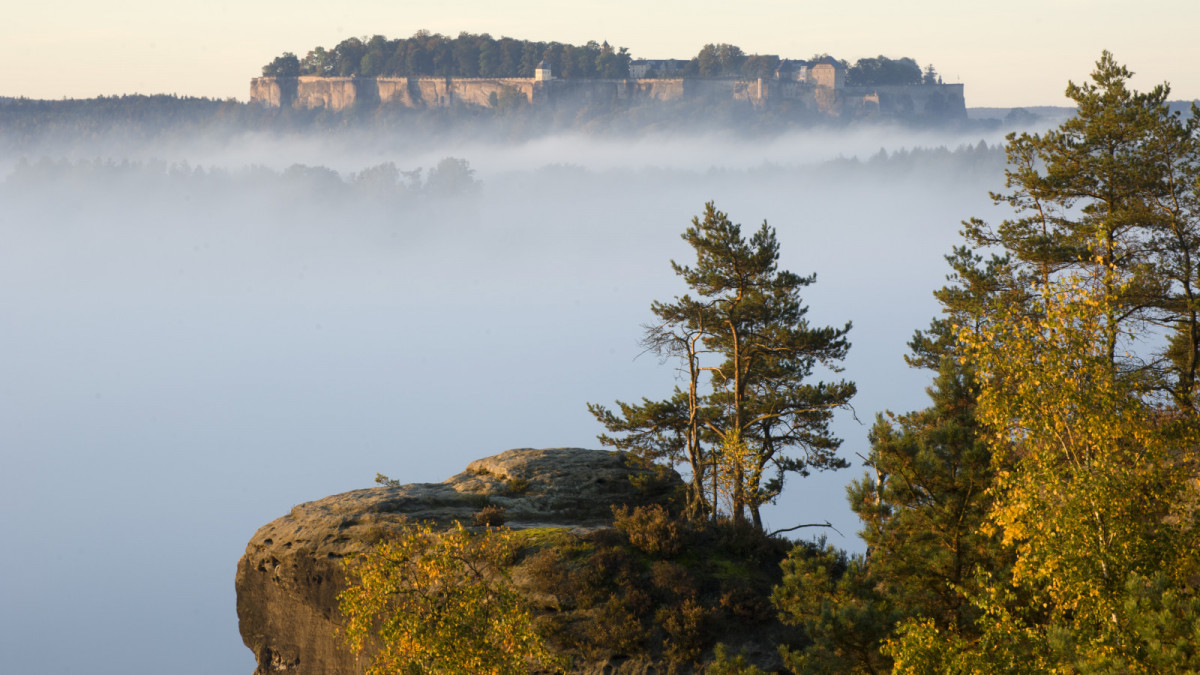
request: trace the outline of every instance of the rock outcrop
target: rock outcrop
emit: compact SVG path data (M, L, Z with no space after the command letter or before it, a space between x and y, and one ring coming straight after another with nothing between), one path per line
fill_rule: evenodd
M633 465L625 454L603 451L563 448L513 450L472 462L465 471L439 484L416 484L356 490L296 506L290 513L258 529L237 566L236 584L240 635L259 660L256 675L280 672L304 675L346 675L362 673L364 668L334 638L338 626L337 595L346 586L341 564L342 558L361 551L410 520L449 524L456 520L469 523L484 506L503 507L506 524L515 528L541 526L596 528L611 523L613 505L650 503L680 485L677 475L665 480L650 468Z
M700 106L722 101L745 101L759 108L785 104L790 108L837 117L856 118L880 117L913 121L940 122L967 119L963 84L898 85L859 87L842 86L835 78L802 82L769 78L741 79L711 78L663 79L555 79L541 82L532 78L336 77L302 76L294 77L262 77L251 79L250 102L273 107L340 111L355 108L445 108L463 105L492 108L518 99L534 106L587 105L607 106L690 101Z

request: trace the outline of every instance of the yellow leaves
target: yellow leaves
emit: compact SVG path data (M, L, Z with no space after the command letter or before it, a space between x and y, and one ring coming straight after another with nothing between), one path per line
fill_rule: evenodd
M1161 607L1162 590L1137 595L1128 584L1155 576L1194 602L1200 565L1200 521L1188 507L1197 441L1194 402L1194 343L1186 333L1197 325L1173 299L1190 294L1196 269L1191 259L1179 268L1169 258L1195 254L1195 218L1187 222L1187 236L1170 244L1154 232L1165 224L1150 205L1159 179L1182 179L1183 192L1167 191L1195 206L1196 129L1172 122L1157 93L1144 98L1123 88L1129 74L1106 53L1093 76L1096 85L1070 86L1082 114L1048 135L1010 137L1008 185L1015 192L997 197L1017 208L1022 217L994 230L973 222L966 235L975 243L1006 248L1015 293L994 293L955 327L961 359L976 369L982 389L976 416L987 428L997 475L992 488L991 522L1014 558L1007 578L985 580L974 602L986 614L973 641L912 622L894 641L898 672L1196 672L1195 639L1200 622L1153 616L1137 603L1150 598ZM1133 349L1135 342L1160 342L1185 337L1182 352L1148 364L1150 349ZM1178 174L1171 158L1150 155L1170 146L1188 168ZM1187 635L1176 652L1160 635ZM1163 172L1148 167L1165 160ZM1152 335L1135 334L1149 324ZM1166 394L1177 399L1163 406Z
M345 562L348 586L339 596L339 607L346 621L341 635L349 648L360 654L372 654L368 675L405 672L525 673L533 666L556 668L555 658L548 652L533 626L531 614L504 574L502 566L511 559L516 544L508 530L489 530L475 535L458 523L448 532L436 532L428 525L407 526L396 536Z
M1012 588L1043 607L1041 621L1068 627L1072 636L1090 635L1087 649L1098 658L1127 638L1114 637L1124 611L1124 583L1130 576L1174 566L1191 555L1180 543L1195 540L1195 524L1172 524L1168 517L1182 492L1175 456L1196 445L1194 432L1171 429L1134 377L1121 372L1111 356L1117 335L1112 318L1116 313L1111 289L1094 276L1081 275L1052 280L1029 305L995 307L984 328L964 326L958 334L965 356L977 367L982 389L976 414L988 429L997 467L991 521L1015 556L1011 577ZM992 598L980 606L1004 613Z

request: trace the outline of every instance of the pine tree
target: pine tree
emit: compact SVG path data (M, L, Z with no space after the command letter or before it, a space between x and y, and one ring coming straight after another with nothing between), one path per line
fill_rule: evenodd
M1200 665L1200 650L1183 648L1168 658L1161 653L1163 638L1179 641L1200 634L1200 597L1195 584L1200 565L1195 556L1200 537L1196 516L1196 472L1193 464L1184 460L1199 440L1193 425L1155 405L1140 381L1113 369L1108 350L1114 295L1110 294L1109 274L1075 274L1051 280L1029 307L998 308L992 322L981 331L965 330L961 341L982 381L977 416L997 468L985 531L995 532L1014 559L1011 568L980 577L962 593L981 613L973 627L939 626L926 619L908 621L888 650L897 658L897 672L927 672L933 663L954 671L1031 669L1044 672L1146 672L1153 661L1171 666L1157 672L1194 672ZM993 650L1004 644L1003 658Z
M625 434L618 438L602 435L601 442L652 457L686 456L691 469L692 513L715 515L723 503L728 514L737 521L748 519L761 530L761 506L774 500L783 488L785 474L846 467L847 463L835 454L841 442L828 430L834 409L846 407L856 388L848 381L808 383L818 365L837 371L848 349L849 322L842 328L809 326L799 292L815 280L815 275L804 277L777 268L779 249L774 231L765 223L747 240L739 227L710 202L682 236L697 253L694 267L671 262L674 270L697 295L679 297L672 303L654 303L651 308L660 322L648 328L644 344L664 355L682 359L689 386L664 403L646 400L640 405L619 403L620 415L594 403L588 407L610 432Z
M974 634L979 611L964 594L970 592L980 574L1004 570L1009 561L996 536L984 527L991 503L988 491L994 478L990 450L980 435L975 413L978 390L969 368L946 356L930 389L931 407L901 416L880 416L870 434L871 450L866 463L873 472L852 483L848 490L851 506L864 525L860 533L868 545L867 554L853 557L831 549L815 552L798 545L784 566L784 577L773 598L783 620L804 629L811 642L802 648L787 650L788 665L795 672L832 673L871 673L888 671L892 660L880 650L899 623L917 616L964 636Z
M1143 94L1127 87L1131 72L1104 51L1088 83L1068 85L1066 93L1077 105L1077 114L1057 128L1042 134L1009 135L1006 192L993 194L993 200L1011 206L1016 216L994 227L976 218L965 223L964 234L971 246L1003 248L1015 276L1033 291L1065 273L1085 271L1099 276L1105 293L1113 297L1106 321L1106 353L1109 360L1125 371L1146 378L1184 409L1193 409L1200 362L1200 256L1195 255L1200 242L1200 147L1197 115L1184 121L1165 104L1170 91L1165 83ZM1125 326L1146 323L1161 326L1172 334L1169 348L1157 354L1126 357L1117 340Z
M836 565L836 554L796 551L775 598L782 616L803 627L815 643L789 654L807 672L879 672L894 658L895 672L1196 672L1200 667L1200 607L1198 545L1195 395L1200 329L1196 322L1200 237L1197 120L1184 121L1166 111L1166 86L1141 95L1124 87L1130 73L1104 53L1090 84L1068 86L1079 115L1046 135L1009 136L1008 193L992 197L1013 207L1016 217L994 228L977 219L965 223L967 243L1001 252L987 261L964 246L948 257L954 272L947 287L936 293L945 314L913 339L911 365L940 368L929 409L877 422L867 465L876 471L850 488L851 503L864 522L868 553ZM1150 324L1166 331L1168 347L1157 353L1138 353Z
M803 629L806 642L798 647L780 646L780 653L789 672L836 675L885 673L890 669L891 660L879 650L898 619L887 598L872 578L864 557L859 555L852 556L819 540L816 544L804 543L796 545L782 564L783 578L772 594L772 602L778 610L781 622Z
M980 567L974 577L956 586L965 623L939 622L936 616L909 616L883 650L895 659L895 672L1196 672L1200 667L1200 610L1197 502L1195 388L1196 342L1195 308L1198 154L1195 125L1167 113L1165 85L1143 95L1124 87L1130 73L1105 52L1089 84L1067 88L1080 107L1077 117L1043 136L1010 137L1007 201L1019 216L993 229L976 219L964 232L972 244L1001 246L1008 258L996 267L1001 290L962 305L968 310L927 338L926 345L946 344L979 381L974 423L991 459L986 518L976 528L979 535L998 537L1008 564ZM1155 323L1169 331L1169 348L1160 353L1137 352Z

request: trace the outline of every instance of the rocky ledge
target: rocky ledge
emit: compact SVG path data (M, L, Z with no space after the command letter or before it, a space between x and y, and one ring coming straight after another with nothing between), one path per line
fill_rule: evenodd
M239 627L244 643L255 653L258 663L256 675L280 672L304 675L349 675L363 672L363 668L334 638L339 621L336 596L346 585L340 560L369 547L405 522L417 520L448 525L456 520L470 524L478 512L489 505L504 508L505 525L516 528L551 525L560 527L595 528L611 524L613 506L656 502L680 484L677 475L665 480L649 467L637 466L621 453L571 448L511 450L472 462L465 471L441 483L378 487L353 491L303 504L256 531L237 567L236 584Z

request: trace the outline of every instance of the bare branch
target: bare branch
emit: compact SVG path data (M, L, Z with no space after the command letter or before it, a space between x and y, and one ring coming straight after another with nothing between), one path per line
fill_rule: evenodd
M846 536L836 528L829 522L827 521L823 523L800 524L789 528L785 528L773 531L768 534L768 536L774 536L782 533L789 532L808 527L827 527L838 533L842 537Z

